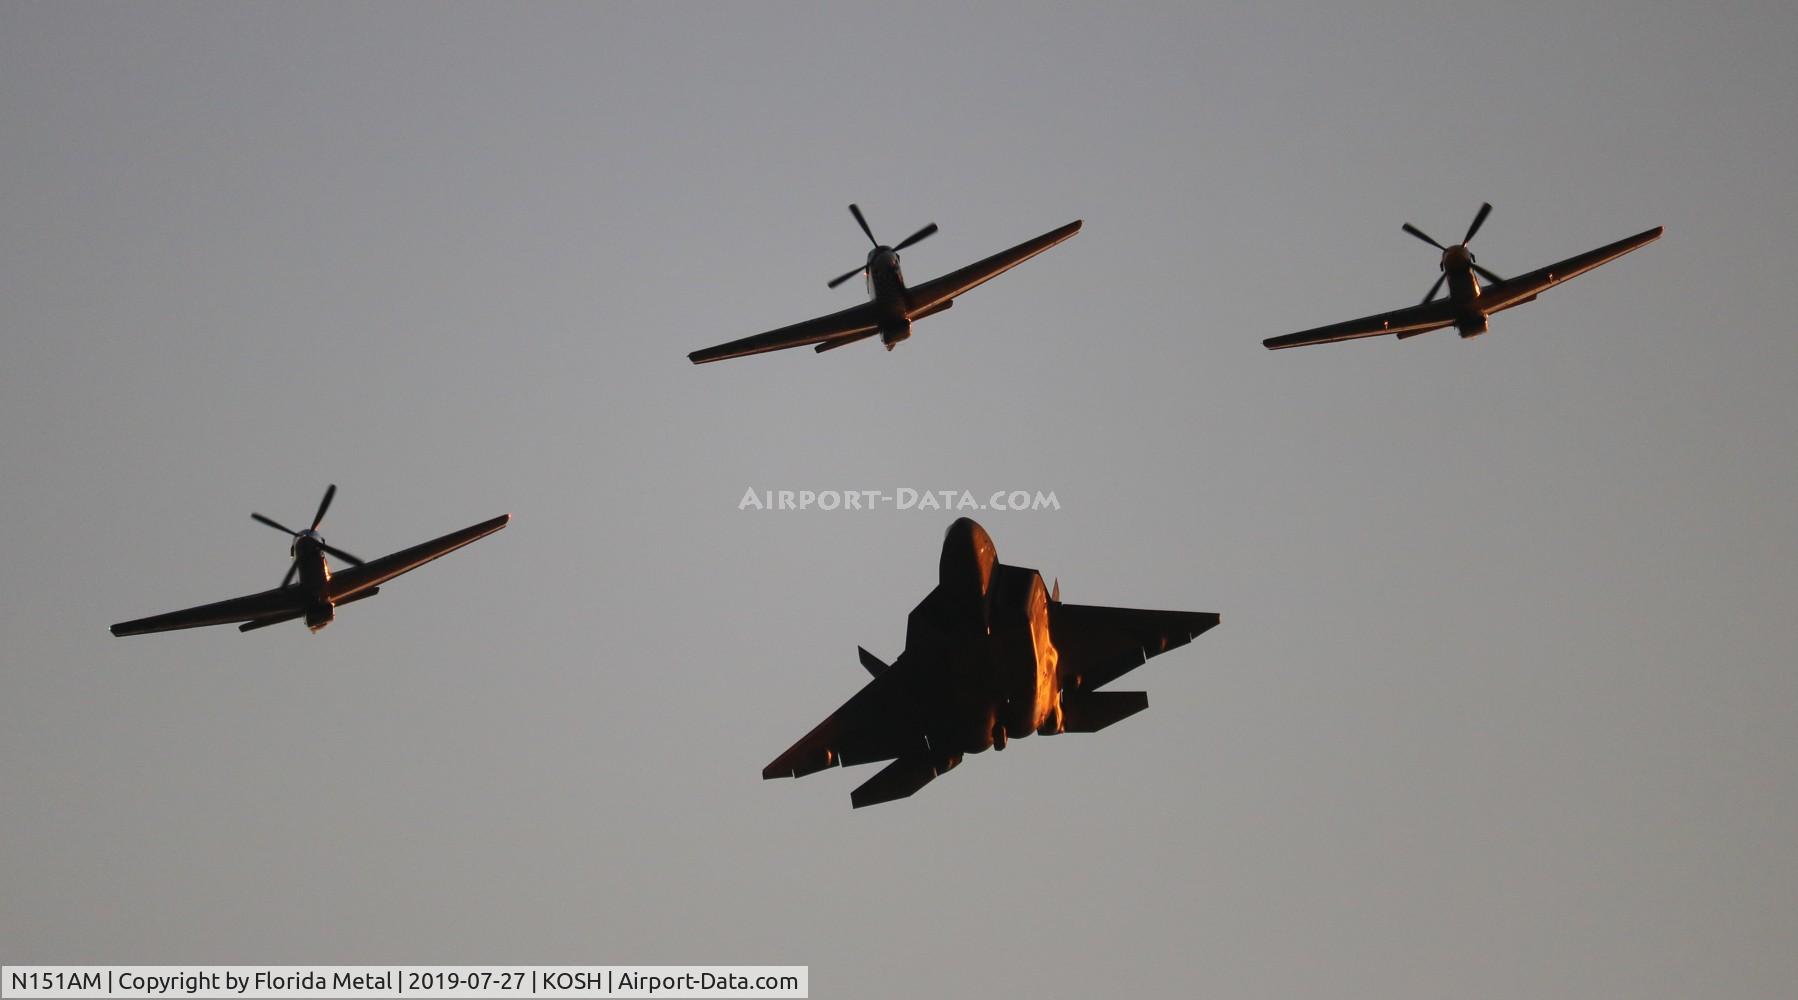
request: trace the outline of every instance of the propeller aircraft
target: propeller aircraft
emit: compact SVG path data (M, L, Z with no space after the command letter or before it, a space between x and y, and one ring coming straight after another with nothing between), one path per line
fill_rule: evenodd
M244 632L303 617L314 634L334 620L336 606L375 596L380 584L505 527L511 516L506 514L374 560L365 561L325 542L318 529L337 491L333 483L327 489L307 530L296 531L258 512L251 515L254 520L292 536L291 563L278 588L238 598L112 625L113 635L124 636L237 622ZM334 573L324 558L328 555L350 564L351 568Z
M1478 264L1468 245L1493 208L1488 202L1481 206L1461 243L1446 247L1411 224L1403 223L1402 230L1440 250L1439 276L1419 305L1264 340L1264 346L1271 350L1391 334L1400 340L1453 325L1465 340L1487 332L1489 315L1533 300L1542 292L1654 241L1664 233L1661 226L1513 278L1504 279ZM1448 288L1447 298L1435 299L1445 282ZM1482 287L1481 277L1492 283Z
M884 245L874 236L859 207L851 203L849 210L873 246L862 265L828 282L830 289L865 273L870 301L832 314L690 353L690 361L699 364L808 345L820 353L878 335L889 351L911 335L912 321L950 309L957 297L1078 233L1083 222L1078 220L941 277L908 288L901 273L899 252L938 232L933 222L893 246Z

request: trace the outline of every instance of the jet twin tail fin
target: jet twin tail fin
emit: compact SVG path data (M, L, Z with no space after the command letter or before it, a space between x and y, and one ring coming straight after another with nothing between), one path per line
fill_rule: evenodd
M858 646L858 654L861 665L868 671L871 676L878 677L889 668L889 664L885 663L864 648Z

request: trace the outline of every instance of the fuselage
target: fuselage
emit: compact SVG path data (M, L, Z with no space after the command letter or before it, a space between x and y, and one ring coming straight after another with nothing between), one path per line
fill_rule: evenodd
M991 539L979 525L965 518L954 523L946 537L939 567L939 585L910 613L904 657L914 662L921 686L916 703L925 708L930 749L949 767L963 754L1005 747L1007 739L1062 730L1059 659L1050 629L1050 596L1038 571L998 563Z
M334 607L328 596L331 572L323 550L323 538L315 531L309 530L294 536L291 552L299 571L297 585L307 597L306 620L308 627L315 633L330 623L334 617Z
M1487 317L1480 304L1481 286L1478 276L1473 269L1475 258L1464 243L1447 248L1443 253L1439 266L1446 276L1449 299L1455 309L1455 326L1463 339L1476 336L1487 331Z
M890 351L896 343L910 336L909 301L898 254L889 247L877 246L870 252L865 273L868 295L878 309L881 339Z

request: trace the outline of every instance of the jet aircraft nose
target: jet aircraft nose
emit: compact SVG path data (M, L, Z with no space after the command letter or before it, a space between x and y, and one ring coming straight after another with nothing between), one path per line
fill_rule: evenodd
M996 548L990 537L980 525L971 519L963 517L952 523L946 535L939 565L939 582L947 588L985 594L989 588L996 563Z

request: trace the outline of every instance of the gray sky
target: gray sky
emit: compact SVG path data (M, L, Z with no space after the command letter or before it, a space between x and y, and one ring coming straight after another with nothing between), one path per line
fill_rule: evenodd
M1798 987L1798 690L1790 628L1798 582L1798 345L1789 310L1798 145L1798 12L1787 2L1160 7L78 5L0 4L0 630L0 959L8 963L808 963L815 996L1139 994L1153 988L1214 997L1787 997ZM741 513L744 488L1055 490L1060 512L982 514L1003 559L1058 576L1070 601L1220 611L1223 626L1132 675L1153 709L1101 735L1029 740L974 758L908 802L851 812L847 794L872 768L763 783L758 770L861 685L854 646L897 655L907 612L932 584L946 513ZM298 626L112 639L107 624L274 585L286 546L246 514L303 519L329 481L341 485L326 537L371 556L510 510L510 529L392 586L315 638ZM890 354L871 345L690 367L685 352L849 305L859 292L823 286L866 252L849 201L890 241L934 219L943 231L905 255L916 282L1080 217L1081 236L969 295ZM1458 237L1482 199L1497 207L1475 244L1483 264L1513 274L1663 223L1663 241L1495 319L1492 334L1264 352L1261 338L1415 302L1435 277L1435 255L1398 226Z

